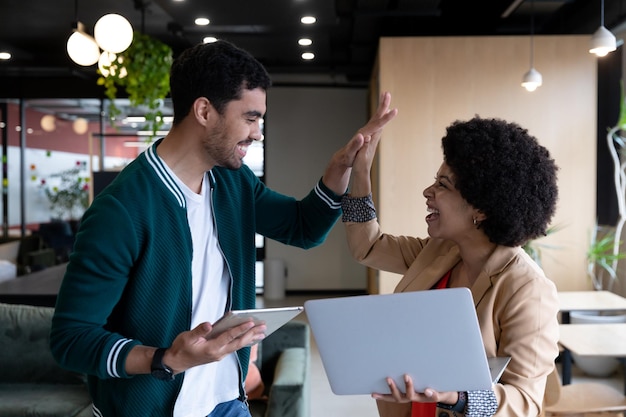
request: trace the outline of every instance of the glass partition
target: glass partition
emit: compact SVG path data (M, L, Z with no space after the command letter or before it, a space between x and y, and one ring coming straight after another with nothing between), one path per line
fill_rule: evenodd
M3 190L3 202L0 206L3 223L3 240L15 239L39 230L41 224L57 221L77 222L92 199L94 185L93 173L104 171L119 171L149 145L151 132L145 125L145 118L129 107L128 99L116 100L116 106L124 111L116 120L108 120L106 101L95 99L56 99L0 99L0 132L3 146L1 152L3 164L2 178ZM264 147L262 142L255 142L250 148L244 161L262 180L264 175ZM257 248L257 287L263 288L263 277L264 239L258 235L255 243ZM165 136L171 126L172 117L171 100L167 99L162 105L163 125L156 137Z

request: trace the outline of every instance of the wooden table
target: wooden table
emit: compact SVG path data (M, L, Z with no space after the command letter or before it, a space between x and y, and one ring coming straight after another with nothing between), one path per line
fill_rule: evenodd
M624 390L626 396L626 323L608 323L604 324L563 324L559 326L560 334L559 343L567 350L582 356L605 356L618 358L622 364L624 372ZM567 359L571 361L571 354Z
M626 298L609 291L562 291L558 293L559 299L559 308L561 311L561 323L566 324L570 323L569 316L570 311L613 311L626 310Z
M57 295L66 270L67 264L65 263L6 281L0 282L0 302L12 304L22 304L42 306L55 306Z
M589 291L576 291L558 292L561 316L561 323L565 325L570 325L570 311L617 311L626 310L626 298L620 296L609 291L601 291L591 290ZM565 386L571 382L571 364L572 362L570 349L563 345L564 349L561 355L562 363L562 381Z
M570 323L569 314L572 311L613 311L626 310L626 298L620 296L609 291L593 291L576 291L558 292L561 315L561 323L566 324Z

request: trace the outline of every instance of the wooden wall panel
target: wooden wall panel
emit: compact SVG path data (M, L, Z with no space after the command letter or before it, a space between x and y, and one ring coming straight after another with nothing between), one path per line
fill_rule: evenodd
M426 236L424 188L430 184L442 160L440 140L449 124L456 119L466 120L476 115L501 118L518 123L529 130L552 154L560 168L559 177L560 197L554 223L563 227L559 232L542 239L542 243L558 247L543 250L543 268L561 291L591 288L585 274L585 255L590 231L595 219L596 173L596 59L588 52L588 36L535 36L535 67L543 76L543 86L531 94L520 86L523 74L529 69L530 41L526 36L514 37L457 37L381 38L374 84L381 91L391 91L392 105L399 108L399 114L386 129L379 150L379 189L376 198L383 230L396 234ZM377 292L391 292L400 277L394 274L380 273Z

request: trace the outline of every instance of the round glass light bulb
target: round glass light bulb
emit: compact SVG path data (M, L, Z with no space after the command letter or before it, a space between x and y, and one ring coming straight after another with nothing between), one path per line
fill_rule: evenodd
M54 116L50 114L47 114L42 117L40 121L40 125L42 129L46 132L51 132L55 130L56 126L56 120Z
M111 75L115 76L119 72L119 78L123 78L127 75L127 71L123 65L123 57L117 57L116 54L104 51L100 56L98 63L98 68L100 72L105 78Z
M75 133L80 135L86 133L88 129L88 121L84 118L77 118L73 123L73 129Z
M98 61L100 54L99 48L94 39L82 32L76 31L69 38L67 42L67 52L71 59L76 63L83 66L90 66L94 64Z
M101 17L96 23L94 27L94 36L97 43L103 50L114 53L118 53L122 52L128 48L132 42L133 38L133 29L129 21L119 14L108 14Z

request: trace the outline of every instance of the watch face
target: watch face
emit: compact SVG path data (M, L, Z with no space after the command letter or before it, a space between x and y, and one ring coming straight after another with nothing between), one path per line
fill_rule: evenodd
M168 369L153 369L151 373L152 376L160 380L173 380L174 378L172 372L167 370Z

